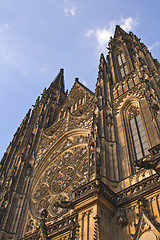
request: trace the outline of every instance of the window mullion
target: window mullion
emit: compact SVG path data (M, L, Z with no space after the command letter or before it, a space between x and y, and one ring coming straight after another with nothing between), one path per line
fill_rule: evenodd
M143 157L144 156L145 156L143 148L143 146L140 134L139 128L136 117L134 117L135 122L136 126L139 139L141 149Z

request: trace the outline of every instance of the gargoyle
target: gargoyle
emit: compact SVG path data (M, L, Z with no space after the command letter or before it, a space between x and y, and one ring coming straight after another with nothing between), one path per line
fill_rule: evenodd
M68 201L60 201L62 202L57 202L53 205L56 207L64 208L69 209L73 209L74 207L73 203Z

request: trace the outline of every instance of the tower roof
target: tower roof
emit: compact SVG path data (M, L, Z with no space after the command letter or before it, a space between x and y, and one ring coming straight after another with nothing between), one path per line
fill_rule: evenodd
M114 38L119 36L122 35L126 35L127 33L119 26L121 25L116 25L114 36Z

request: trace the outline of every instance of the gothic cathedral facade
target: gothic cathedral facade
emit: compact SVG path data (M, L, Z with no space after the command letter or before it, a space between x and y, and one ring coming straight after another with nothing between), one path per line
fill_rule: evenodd
M117 24L114 37L110 39L107 58L101 53L95 93L86 88L77 78L69 94L65 91L63 69L59 73L48 89L44 89L42 96L37 99L33 108L26 115L8 147L0 164L0 240L12 239L17 240L121 240L160 240L160 64L151 55L147 48L132 32L127 33Z

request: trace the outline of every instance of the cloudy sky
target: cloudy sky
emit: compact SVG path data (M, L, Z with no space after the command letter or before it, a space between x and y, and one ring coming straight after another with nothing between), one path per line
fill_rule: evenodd
M154 58L160 59L160 30L159 32L160 16L159 12L160 6L160 0L135 0L133 1L127 0L32 0L0 0L0 106L0 159L29 108L34 104L36 99L42 92L44 88L49 86L58 73L60 68L64 68L65 72L65 83L66 89L70 90L76 76L87 87L94 91L97 77L97 72L100 53L107 54L107 43L111 35L114 34L115 25L118 24L127 31L131 31L137 35L151 51Z

